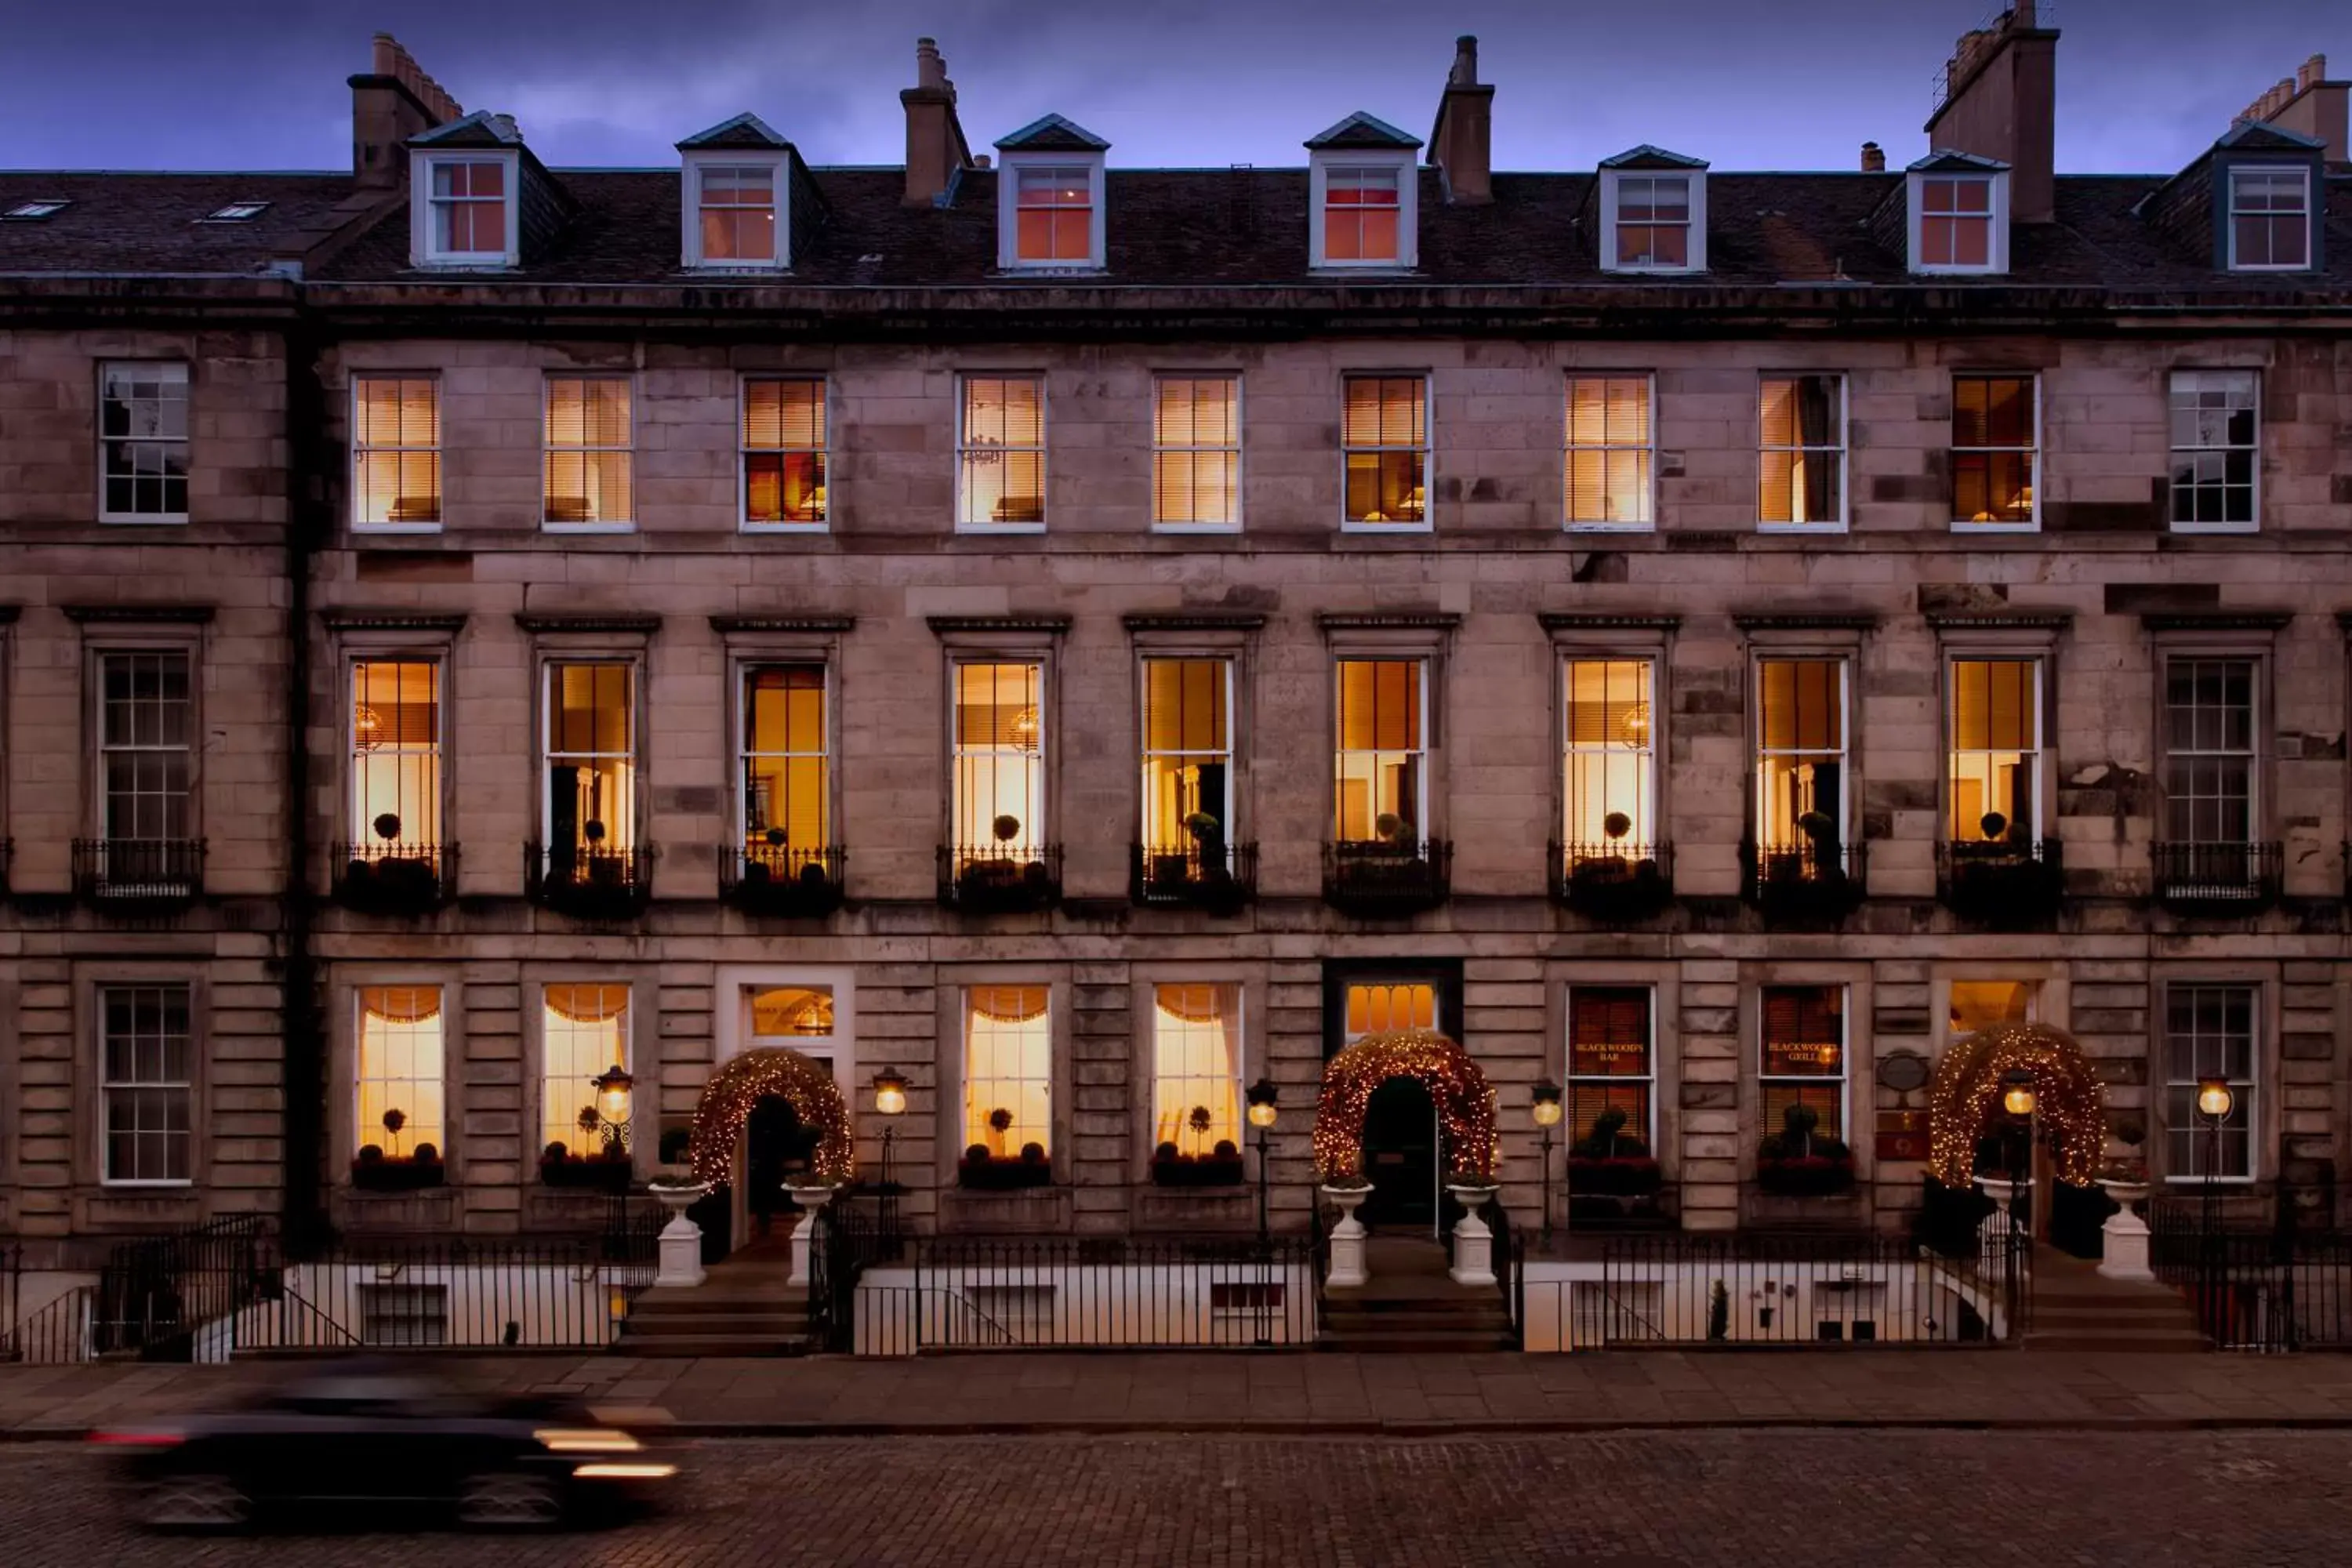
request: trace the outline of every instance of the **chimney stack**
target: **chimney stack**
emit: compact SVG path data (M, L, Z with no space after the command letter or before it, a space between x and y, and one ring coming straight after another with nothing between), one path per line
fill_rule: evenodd
M1885 173L1887 165L1885 153L1879 144L1874 141L1867 141L1862 145L1860 166L1862 173Z
M1491 168L1491 108L1495 87L1477 81L1476 37L1465 35L1457 38L1457 52L1445 85L1429 145L1429 163L1444 171L1450 203L1466 205L1488 205L1492 200Z
M2326 144L2325 161L2338 168L2352 163L2352 82L2327 79L2327 62L2325 55L2314 54L2304 62L2292 79L2284 79L2250 105L2240 118L2310 137Z
M406 177L406 142L416 134L463 116L461 105L425 71L392 35L374 34L370 71L348 79L353 97L353 174L362 189L389 190L400 188Z
M934 39L925 37L917 40L918 84L899 93L906 115L907 139L903 203L908 205L937 205L949 191L958 170L975 166L956 112L956 93Z
M1956 151L2000 161L2010 166L2010 211L2014 223L2048 223L2054 218L2054 136L2056 29L2039 26L2033 0L2013 0L2011 9L1991 27L1963 34L1945 68L1946 95L1926 125L1931 151Z

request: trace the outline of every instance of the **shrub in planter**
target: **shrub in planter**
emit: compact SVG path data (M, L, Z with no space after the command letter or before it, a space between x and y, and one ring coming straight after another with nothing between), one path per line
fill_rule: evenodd
M1763 1190L1782 1195L1816 1196L1843 1192L1852 1186L1855 1175L1852 1151L1842 1141L1818 1132L1819 1114L1808 1106L1799 1104L1787 1107L1780 1132L1765 1138L1759 1146L1757 1181Z
M1239 1184L1245 1180L1244 1162L1239 1149L1229 1140L1220 1140L1211 1152L1196 1156L1181 1153L1174 1142L1162 1142L1154 1152L1150 1172L1155 1184L1162 1186L1192 1187Z
M1019 1157L994 1156L984 1144L971 1145L957 1166L960 1185L976 1190L1004 1191L1048 1185L1052 1179L1052 1171L1042 1146L1034 1142L1024 1145Z
M351 1185L360 1190L380 1192L403 1192L439 1186L445 1183L446 1173L434 1144L421 1142L413 1155L405 1158L387 1157L381 1147L373 1143L360 1147L350 1169Z
M608 1192L625 1191L633 1175L632 1163L625 1152L606 1152L585 1157L574 1153L562 1142L551 1142L543 1149L539 1170L542 1183L550 1187L591 1189Z
M1611 1108L1596 1117L1586 1137L1570 1145L1568 1161L1569 1188L1571 1194L1608 1196L1639 1196L1656 1192L1661 1184L1661 1169L1642 1139L1624 1131L1628 1119L1624 1111Z

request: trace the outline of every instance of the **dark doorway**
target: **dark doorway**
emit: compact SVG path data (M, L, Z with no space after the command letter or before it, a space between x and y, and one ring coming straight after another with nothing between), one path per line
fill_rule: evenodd
M768 1236L777 1215L790 1211L791 1204L783 1190L787 1184L805 1179L821 1136L819 1130L803 1122L790 1101L772 1094L757 1100L747 1118L743 1135L744 1153L745 1204L752 1233L744 1242Z
M1373 1187L1360 1214L1365 1224L1397 1230L1433 1227L1436 1217L1436 1180L1440 1150L1434 1104L1425 1086L1417 1079L1401 1077L1389 1079L1375 1089L1368 1100L1363 1132L1363 1170Z

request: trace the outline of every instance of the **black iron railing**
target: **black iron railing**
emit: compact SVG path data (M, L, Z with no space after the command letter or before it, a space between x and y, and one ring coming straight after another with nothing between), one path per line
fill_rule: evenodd
M2153 891L2164 904L2191 912L2252 912L2273 903L2280 894L2284 856L2283 843L2273 842L2163 842L2150 845Z
M2158 1279L2182 1291L2206 1336L2219 1348L2271 1351L2352 1347L2352 1236L2337 1230L2310 1231L2296 1226L2292 1197L2284 1191L2269 1202L2233 1187L2228 1205L2208 1204L2192 1184L2185 1194L2154 1196L2147 1205L2151 1267Z
M339 904L362 912L398 915L423 914L446 905L455 898L458 858L457 846L434 843L390 843L381 841L334 845L334 896Z
M534 843L525 847L525 897L542 907L583 920L602 921L627 920L642 914L650 902L653 854L650 848L569 846L544 847Z
M182 906L201 895L206 845L203 839L144 839L110 838L75 840L72 848L74 886L78 896L97 904Z
M814 918L830 914L840 907L844 900L845 850L838 846L803 847L782 845L753 844L720 849L719 890L722 900L748 914L785 918Z
M1956 914L1972 922L2009 929L2027 928L2046 923L2056 914L2063 893L2063 846L2057 839L2005 841L2001 840L1946 841L1938 845L1938 898Z
M1175 846L1130 845L1130 897L1137 904L1201 908L1214 912L1230 912L1245 905L1256 896L1257 847L1254 843L1233 845L1213 841Z
M1823 840L1791 844L1761 844L1747 839L1741 847L1744 873L1743 897L1760 910L1768 921L1813 922L1841 920L1863 901L1866 887L1867 849L1863 843Z
M938 900L944 906L976 914L1023 912L1048 909L1060 900L1063 856L1060 845L1018 847L993 844L941 846L938 852Z
M94 1353L134 1355L146 1360L187 1361L196 1356L196 1338L263 1298L268 1289L271 1241L264 1220L258 1215L238 1215L115 1245L100 1269L94 1294L91 1337Z
M1323 846L1323 897L1326 903L1343 912L1367 918L1402 918L1440 906L1450 897L1451 841L1333 841Z
M1673 847L1668 844L1635 844L1622 840L1550 845L1550 894L1556 901L1579 913L1609 923L1625 923L1653 918L1673 904Z

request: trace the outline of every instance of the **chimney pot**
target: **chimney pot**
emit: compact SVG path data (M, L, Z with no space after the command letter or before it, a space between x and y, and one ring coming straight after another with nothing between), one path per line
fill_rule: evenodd
M1457 52L1449 81L1449 85L1463 86L1477 85L1476 37L1465 34L1457 38Z
M906 118L907 147L902 202L910 206L934 205L950 189L957 169L975 166L957 117L955 90L934 38L923 36L917 40L918 83L899 93Z
M943 59L933 38L926 37L917 40L918 87L942 90L948 86Z
M1444 173L1447 199L1451 205L1477 205L1492 202L1491 159L1491 108L1494 88L1477 81L1475 37L1465 35L1457 38L1457 52L1450 68L1428 146L1428 162Z
M1875 141L1867 141L1862 145L1860 167L1863 173L1884 173L1886 168L1885 153Z

